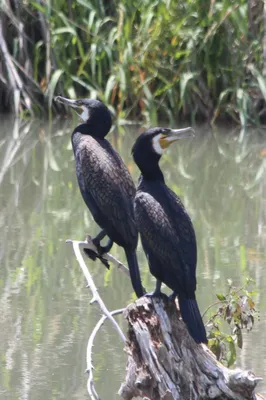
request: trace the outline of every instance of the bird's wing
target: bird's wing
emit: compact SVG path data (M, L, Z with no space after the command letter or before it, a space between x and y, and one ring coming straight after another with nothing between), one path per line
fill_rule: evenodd
M197 254L195 234L192 223L186 211L179 198L165 186L154 193L150 193L143 191L137 193L135 201L135 210L137 227L145 244L146 253L150 251L153 260L158 259L165 270L169 269L177 281L179 286L184 285L184 290L191 292L196 290L196 283L195 274Z
M171 189L167 188L167 196L168 200L166 203L169 209L169 215L170 217L180 244L180 248L182 251L181 255L183 260L192 268L196 269L197 259L197 249L196 238L194 228L191 220L183 204L180 199Z
M87 135L84 139L79 151L75 156L80 158L77 163L82 167L80 172L82 176L85 196L83 195L86 202L86 195L92 199L97 208L97 215L93 215L97 223L102 226L108 224L111 228L116 230L125 239L130 236L135 237L137 236L136 228L134 218L133 201L136 191L134 183L125 165L120 157L105 139L100 142Z

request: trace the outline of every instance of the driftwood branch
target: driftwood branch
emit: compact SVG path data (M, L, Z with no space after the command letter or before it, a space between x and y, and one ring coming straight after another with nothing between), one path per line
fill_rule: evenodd
M89 375L88 379L87 386L88 393L91 399L96 400L101 400L94 386L93 373L92 352L93 344L96 335L105 321L106 319L110 320L123 341L124 343L126 339L121 329L113 317L115 315L121 314L124 310L124 309L115 310L110 312L105 305L99 294L94 282L83 258L80 249L87 248L94 251L97 255L97 250L89 236L86 241L82 242L80 241L68 240L65 242L73 244L73 249L81 269L87 281L87 285L91 290L93 296L90 304L97 302L104 315L100 319L94 328L90 336L88 341L87 352L87 367L86 371ZM121 269L128 274L127 268L119 261L109 254L106 254L105 256L107 260L113 263L117 268Z
M180 313L175 303L164 297L143 297L127 307L124 314L129 326L126 348L128 358L126 378L119 391L119 395L126 400L130 400L137 397L141 397L150 400L204 400L208 399L231 400L253 400L266 399L255 393L256 384L262 380L251 372L238 369L230 370L218 362L213 354L206 345L197 345L188 333L186 326L180 318ZM75 254L93 295L92 302L97 301L104 315L100 319L94 328L89 339L87 349L87 372L89 376L87 386L89 397L94 400L100 400L95 388L93 380L92 349L95 337L106 319L110 319L121 338L125 340L124 334L113 317L124 310L108 311L100 296L84 261L80 249L85 248L92 249L97 255L97 250L88 236L88 241L79 242L70 240L66 242L72 243ZM105 254L105 258L128 275L128 269L110 254Z
M92 332L88 341L87 352L87 367L86 371L89 375L87 383L87 388L89 396L94 400L100 400L100 398L97 393L94 385L93 374L93 369L94 369L92 361L92 353L93 343L96 336L96 335L107 318L104 314L95 326ZM110 312L110 315L116 315L120 314L125 310L123 309L118 309L120 310L115 310Z
M111 321L118 333L122 340L125 342L125 337L121 329L115 320L112 315L108 310L99 294L94 282L88 269L80 251L80 247L85 247L84 242L77 241L73 240L67 240L67 243L72 243L74 252L76 256L78 262L87 281L88 286L91 290L93 296L91 301L90 304L96 302L99 304L100 308L105 316Z
M253 392L261 378L257 377L251 372L238 369L230 370L218 362L212 352L204 345L197 345L189 335L184 323L180 319L180 315L175 303L171 302L166 298L149 298L143 297L127 307L124 314L129 324L128 339L126 347L128 359L126 379L119 391L123 399L128 400L139 397L155 400L191 400L216 399L225 400L229 399L236 400L253 400L261 398Z

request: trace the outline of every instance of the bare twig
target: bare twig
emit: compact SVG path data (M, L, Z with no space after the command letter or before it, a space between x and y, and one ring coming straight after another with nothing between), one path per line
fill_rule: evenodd
M94 328L91 334L88 342L87 351L87 367L86 371L89 375L88 381L87 384L87 389L90 397L95 400L100 400L100 398L97 393L94 385L93 376L93 370L94 368L92 362L92 352L93 342L97 333L107 318L104 314ZM122 313L125 309L118 309L120 310L115 310L110 312L110 315L117 315Z
M228 302L228 300L220 300L218 301L217 301L209 306L207 308L202 315L202 318L204 318L204 317L207 313L209 310L210 309L215 306L221 304ZM205 326L207 325L206 323Z
M118 333L123 341L125 342L126 340L125 336L117 323L108 310L99 294L89 271L85 263L81 253L80 251L80 247L84 248L87 243L85 242L81 242L73 240L68 240L67 243L72 243L75 254L79 264L87 281L88 285L88 287L91 289L93 297L90 303L91 304L97 301L103 313L113 324Z
M88 379L87 386L88 393L91 399L96 400L100 400L95 388L93 378L92 350L94 340L96 335L106 319L110 320L123 341L125 343L126 339L121 329L113 317L115 315L122 313L124 309L115 310L110 312L105 305L99 294L89 271L82 256L80 249L89 248L87 249L93 250L97 255L97 250L92 241L88 235L86 242L69 240L65 242L73 244L73 249L79 264L87 281L87 286L91 289L93 297L92 296L91 304L96 301L99 305L104 315L103 315L94 328L92 332L88 341L87 352L87 367L86 371L89 375ZM128 274L127 268L119 261L109 254L106 254L105 256L107 260L112 262L120 269L121 269Z

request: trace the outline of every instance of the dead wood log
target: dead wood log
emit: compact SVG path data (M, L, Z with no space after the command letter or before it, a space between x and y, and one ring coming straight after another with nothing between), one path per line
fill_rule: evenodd
M154 400L189 400L214 399L225 400L229 399L238 400L257 400L263 398L253 392L260 379L251 372L238 369L230 370L218 362L212 352L204 345L197 345L188 333L185 325L180 318L180 314L174 303L169 301L166 297L156 298L143 297L128 306L124 313L129 325L128 336L126 347L128 355L127 370L125 382L120 387L119 394L123 399L128 400L138 397Z

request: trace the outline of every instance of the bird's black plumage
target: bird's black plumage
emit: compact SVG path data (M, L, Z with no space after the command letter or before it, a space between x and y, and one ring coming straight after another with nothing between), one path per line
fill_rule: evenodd
M131 177L128 171L120 157L107 140L99 138L83 133L87 131L86 123L78 126L74 131L72 135L72 142L76 163L76 170L78 181L83 198L97 224L106 231L106 234L116 243L131 250L135 250L137 245L137 232L134 219L133 206L133 202L136 190Z
M157 292L160 292L160 282L164 282L178 297L182 317L185 322L192 337L198 342L207 342L205 329L200 314L195 297L196 283L196 276L197 250L195 232L191 221L181 201L172 190L166 186L163 174L159 166L159 161L164 148L159 149L159 153L155 150L153 141L161 135L165 138L171 135L171 131L163 128L155 128L141 134L137 140L132 150L134 159L141 171L135 202L135 217L144 250L148 260L151 273L157 278ZM158 140L156 140L158 150Z
M119 155L105 138L111 127L112 123L110 112L106 106L100 101L87 99L83 100L72 101L59 97L58 101L68 104L75 108L82 108L83 112L80 116L85 120L84 123L76 127L72 134L72 144L75 157L77 178L82 196L93 217L96 222L103 230L98 237L103 238L106 234L111 240L110 246L114 242L123 247L125 251L129 267L132 284L137 296L142 297L143 293L136 254L136 250L138 239L138 234L134 218L133 204L136 188L128 170ZM92 252L85 251L90 257ZM104 248L99 245L99 251Z

